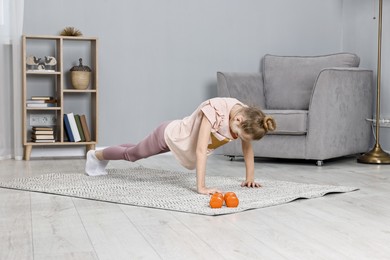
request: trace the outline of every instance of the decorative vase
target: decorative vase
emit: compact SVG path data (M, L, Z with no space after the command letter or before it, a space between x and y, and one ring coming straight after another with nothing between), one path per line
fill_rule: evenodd
M92 70L87 66L82 65L82 60L80 57L79 61L79 65L75 66L70 69L71 73L71 78L72 86L76 89L83 90L87 89L90 83L91 73Z

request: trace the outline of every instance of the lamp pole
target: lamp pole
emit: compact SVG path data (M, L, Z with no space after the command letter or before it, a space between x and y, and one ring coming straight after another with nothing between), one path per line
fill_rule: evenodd
M377 69L377 82L376 105L376 139L374 148L370 151L364 154L356 160L361 163L382 164L390 164L390 155L384 151L382 149L379 142L380 134L379 130L380 128L380 121L379 123L380 115L380 97L381 75L381 59L382 37L382 18L383 4L383 0L379 0L379 6L378 29L378 46Z

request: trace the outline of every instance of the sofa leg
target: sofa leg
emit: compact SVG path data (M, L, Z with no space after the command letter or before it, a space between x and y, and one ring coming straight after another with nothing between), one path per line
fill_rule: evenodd
M322 167L324 163L323 160L317 160L316 163L316 165L320 167L321 165Z
M230 161L233 161L235 158L235 156L230 155L226 155L228 156Z

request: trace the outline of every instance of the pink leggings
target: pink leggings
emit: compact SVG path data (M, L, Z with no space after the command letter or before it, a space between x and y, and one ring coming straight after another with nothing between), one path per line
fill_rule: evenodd
M124 144L117 146L113 146L103 149L103 156L105 160L123 160L132 161L132 162L158 154L170 151L170 150L165 141L164 137L164 133L166 126L171 122L169 121L163 123L158 127L149 135L137 144Z

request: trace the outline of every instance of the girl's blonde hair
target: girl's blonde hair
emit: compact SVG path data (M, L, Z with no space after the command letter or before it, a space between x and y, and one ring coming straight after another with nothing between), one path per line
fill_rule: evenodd
M274 119L270 116L266 116L261 110L255 107L243 107L241 112L245 118L241 124L241 127L244 132L252 136L253 140L257 140L261 139L264 135L270 131L274 131L276 128L276 123Z

